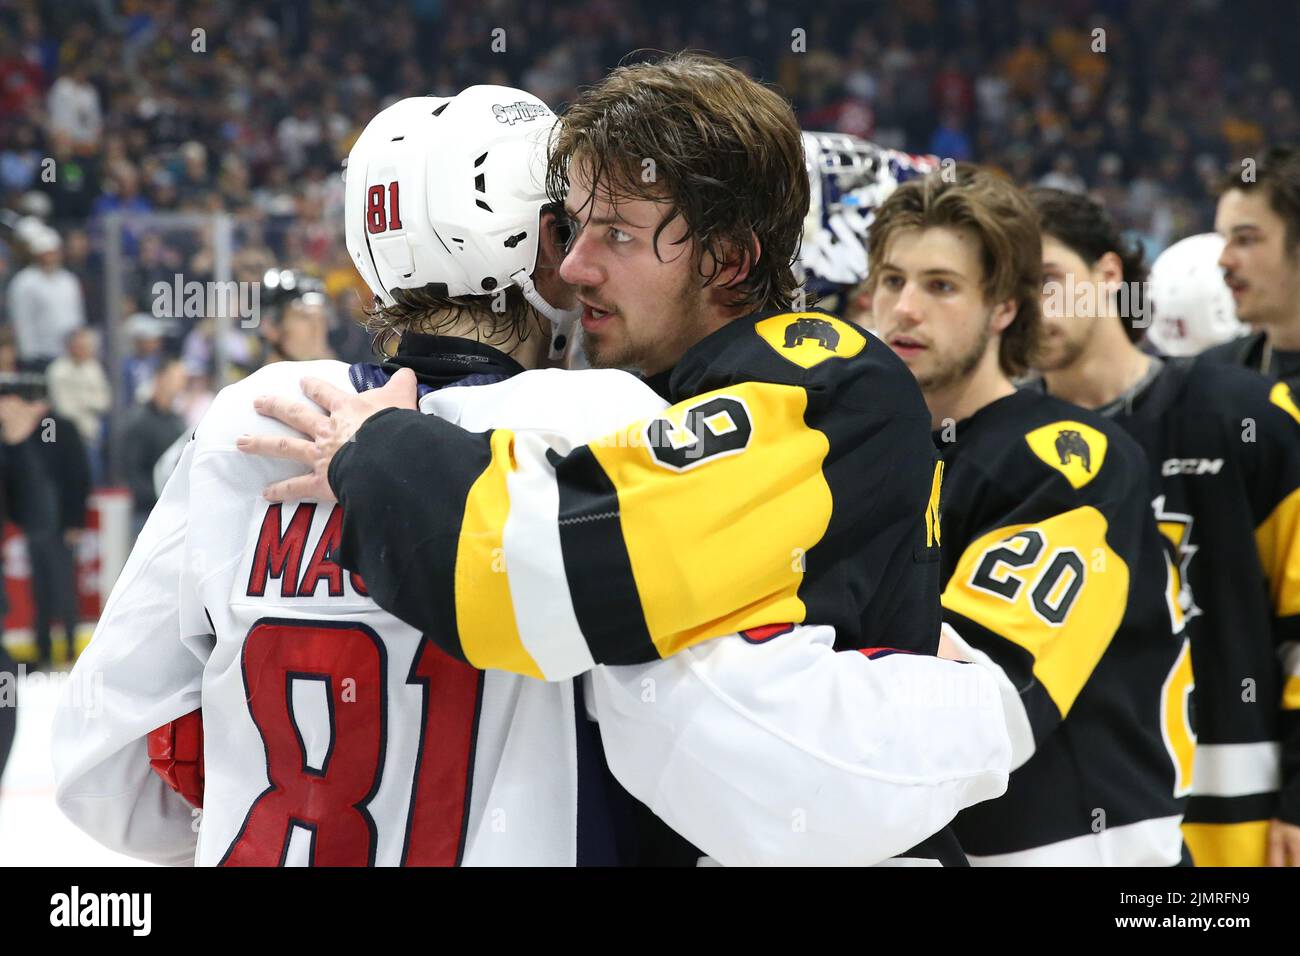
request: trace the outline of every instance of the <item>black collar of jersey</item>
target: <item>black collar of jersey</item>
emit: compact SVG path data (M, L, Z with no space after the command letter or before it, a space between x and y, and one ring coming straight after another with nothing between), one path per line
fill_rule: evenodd
M1171 360L1148 354L1149 363L1147 368L1136 382L1118 396L1092 410L1097 414L1111 419L1123 414L1132 414L1135 407L1141 403L1164 373ZM1018 389L1038 391L1043 394L1051 394L1044 377L1038 376L1017 385Z
M1036 400L1047 393L1040 388L1019 388L1011 394L997 399L981 407L971 415L955 423L951 433L947 427L932 431L932 439L937 449L941 451L948 450L961 439L962 435L979 422L997 416L1005 409Z
M1267 332L1262 330L1251 333L1211 350L1222 358L1226 358L1233 364L1240 365L1271 378L1292 381L1300 371L1300 351L1292 351L1270 348Z
M414 371L420 384L436 389L459 383L470 376L504 380L524 371L523 367L513 358L496 348L473 340L452 336L431 335L407 332L402 335L396 355L381 366L390 375L402 368L409 368Z
M651 376L642 376L647 385L668 402L676 403L706 391L701 385L707 379L710 383L709 388L718 387L718 383L712 380L719 374L713 362L716 355L738 337L751 334L755 324L770 317L790 313L789 309L774 309L752 313L730 321L688 348L679 361L669 369Z

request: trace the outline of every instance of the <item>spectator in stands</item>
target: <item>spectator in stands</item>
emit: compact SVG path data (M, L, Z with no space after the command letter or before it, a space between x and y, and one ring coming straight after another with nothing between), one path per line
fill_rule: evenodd
M102 117L99 94L95 86L89 82L89 72L84 60L72 64L68 72L59 77L50 89L47 100L48 125L52 133L66 135L77 147L93 147L102 135Z
M29 235L28 248L34 261L14 275L7 290L8 316L16 335L19 358L29 369L42 370L63 352L68 333L86 324L81 286L76 277L61 265L62 241L55 230L46 227Z
M112 396L106 373L97 358L98 334L90 328L81 328L70 334L66 354L53 361L47 370L47 376L50 399L55 412L75 424L81 436L90 459L92 475L97 484L102 475L101 452L100 448L104 417L111 408Z
M127 404L145 401L147 392L160 366L164 339L171 327L170 323L147 313L135 313L128 318L125 324L127 334L131 342L131 353L123 361L124 396Z
M4 148L0 153L0 193L24 193L37 181L41 171L41 164L44 157L39 147L37 128L34 124L24 122L12 127Z
M187 384L186 365L178 358L168 358L161 363L154 378L150 398L133 411L124 434L126 480L133 496L133 530L137 536L157 500L153 477L154 467L160 457L185 430L185 421L174 409Z

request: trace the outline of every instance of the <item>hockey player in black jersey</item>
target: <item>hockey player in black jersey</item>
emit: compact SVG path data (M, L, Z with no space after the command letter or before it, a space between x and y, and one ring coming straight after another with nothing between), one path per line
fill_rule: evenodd
M1013 770L1007 795L961 812L954 828L974 865L1173 865L1186 859L1179 829L1192 747L1182 707L1191 679L1169 564L1148 507L1149 487L1143 453L1120 428L1096 415L1038 392L1017 391L1009 378L1023 372L1038 338L1041 263L1037 221L1021 192L985 171L963 165L902 185L881 205L869 236L872 311L883 339L906 361L922 387L945 464L940 525L945 633L972 658L999 669L1013 742Z
M1300 865L1300 559L1300 415L1288 386L1243 369L1201 359L1163 359L1147 356L1136 347L1145 315L1134 296L1117 294L1121 286L1137 290L1145 277L1141 251L1124 242L1103 208L1085 196L1037 188L1030 193L1042 225L1047 339L1035 363L1043 375L1038 388L1101 413L1126 429L1146 450L1155 489L1154 515L1179 565L1181 606L1191 644L1195 678L1194 725L1197 739L1191 795L1184 823L1185 837L1197 865Z
M1205 354L1212 361L1243 366L1287 383L1293 390L1300 390L1300 148L1284 147L1270 150L1255 165L1234 167L1221 183L1214 228L1227 241L1219 260L1236 305L1237 318L1253 330L1248 335L1208 350Z

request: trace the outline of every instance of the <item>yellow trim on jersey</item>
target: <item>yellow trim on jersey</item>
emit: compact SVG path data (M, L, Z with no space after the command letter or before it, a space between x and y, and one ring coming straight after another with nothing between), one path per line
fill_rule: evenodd
M1174 797L1183 797L1192 791L1196 737L1191 724L1191 701L1194 688L1194 678L1189 639L1185 639L1177 659L1162 688L1161 697L1161 728L1163 741L1174 765L1175 773Z
M1282 701L1281 705L1283 710L1300 710L1300 676L1285 677L1283 688Z
M932 482L932 486L925 516L926 534L926 548L940 546L941 538L940 513L941 489L944 465L944 461L940 459L936 462Z
M1083 506L1038 522L1007 526L986 533L965 549L942 597L943 606L1030 652L1034 660L1033 673L1065 717L1113 638L1126 610L1129 588L1129 567L1106 541L1107 521L1100 511L1091 506ZM1083 561L1083 582L1062 623L1053 624L1034 609L1031 595L1061 549L1073 550ZM973 580L989 552L1028 528L1041 534L1044 544L1032 565L1014 568L999 565L995 577L1002 581L1021 581L1013 599L978 586Z
M1269 398L1271 402L1281 408L1289 414L1300 424L1300 407L1297 407L1293 394L1286 382L1277 382L1271 389Z
M455 573L456 615L462 651L470 664L480 669L495 668L542 679L542 671L523 644L517 628L505 559L503 536L510 505L507 476L514 466L512 448L514 433L508 430L495 430L490 439L491 461L475 481L467 495L458 545Z
M806 609L797 593L803 579L803 555L824 536L832 513L832 496L821 467L830 448L827 436L804 423L808 395L802 387L748 382L694 397L660 414L679 427L687 411L718 395L742 401L751 419L752 433L744 452L702 460L698 466L676 471L659 465L644 442L600 441L589 446L618 494L623 535L649 635L664 658L701 640L763 624L805 621ZM665 531L685 526L693 530L689 537Z
M1255 535L1260 561L1269 583L1275 614L1280 618L1300 614L1300 487L1285 497L1255 531Z
M782 357L806 369L832 357L848 358L858 354L867 344L867 337L852 325L827 314L816 312L796 312L772 316L755 324L755 331Z
M1087 425L1075 421L1065 420L1040 427L1025 435L1025 440L1034 454L1050 467L1064 475L1075 489L1081 488L1090 482L1102 468L1108 447L1108 439L1105 434Z
M1267 841L1269 821L1264 820L1228 824L1206 823L1182 823L1183 836L1196 866L1240 867L1244 866L1261 867L1267 865Z

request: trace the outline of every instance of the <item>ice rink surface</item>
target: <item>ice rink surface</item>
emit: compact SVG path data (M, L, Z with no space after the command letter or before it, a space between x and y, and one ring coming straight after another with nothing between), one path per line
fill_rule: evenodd
M68 676L66 672L38 673L20 675L17 734L12 753L0 781L0 866L143 866L152 865L110 851L76 828L58 809L54 800L54 777L50 754L52 723L60 692Z

